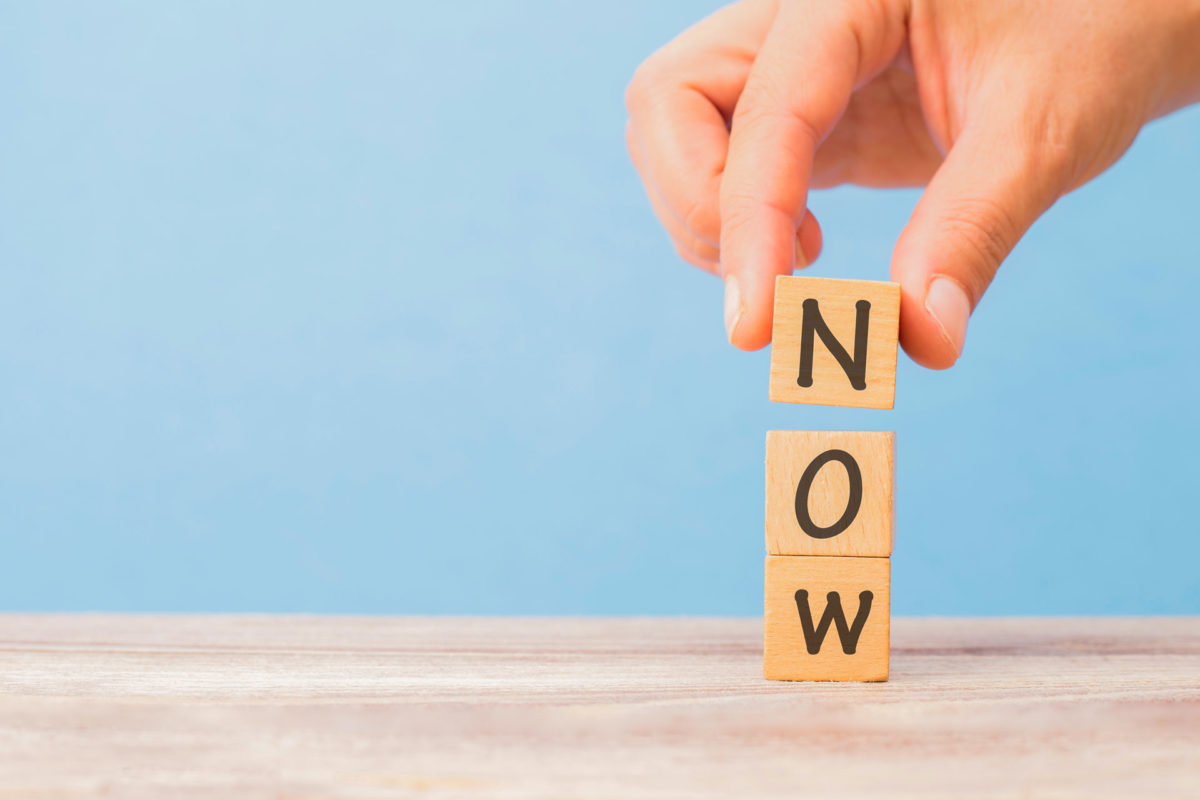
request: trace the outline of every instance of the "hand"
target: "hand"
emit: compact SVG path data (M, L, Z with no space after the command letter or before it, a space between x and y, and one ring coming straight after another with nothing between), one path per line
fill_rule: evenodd
M890 276L902 286L900 341L913 360L932 368L950 367L962 352L969 316L1003 260L1032 223L1062 195L1099 174L1121 156L1146 122L1200 98L1200 3L1195 0L742 0L704 20L653 55L637 71L627 93L629 149L660 220L685 260L724 277L726 326L733 345L756 350L770 341L774 278L813 261L821 248L821 230L806 209L808 190L848 183L876 187L928 185L893 253Z

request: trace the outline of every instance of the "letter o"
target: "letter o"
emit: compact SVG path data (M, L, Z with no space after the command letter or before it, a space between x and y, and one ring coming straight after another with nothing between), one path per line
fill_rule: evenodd
M808 536L818 539L826 539L834 537L845 531L852 524L861 507L863 488L861 471L855 459L845 451L833 448L818 455L806 468L798 484L795 497L795 511L797 520L801 528ZM833 460L842 464L846 470L849 484L849 495L846 508L841 517L830 526L822 527L815 524L809 513L808 502L812 484L822 467Z

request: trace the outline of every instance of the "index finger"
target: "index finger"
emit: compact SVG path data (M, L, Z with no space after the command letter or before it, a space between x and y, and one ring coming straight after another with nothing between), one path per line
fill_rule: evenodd
M730 342L745 350L759 349L770 341L775 276L792 272L796 262L796 233L805 213L814 153L844 112L857 83L882 69L896 55L903 40L903 24L877 16L878 4L822 2L818 0L784 0L752 68L732 119L729 148L721 190L721 264L726 283L726 313Z

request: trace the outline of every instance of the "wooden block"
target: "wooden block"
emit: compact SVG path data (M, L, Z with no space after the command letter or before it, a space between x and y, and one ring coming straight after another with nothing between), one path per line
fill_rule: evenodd
M771 680L860 681L887 681L889 665L890 596L890 558L770 556L766 560L764 649L764 676Z
M776 555L855 556L889 557L893 547L893 500L894 432L768 431L766 443L766 540L768 553Z
M776 281L769 389L770 401L872 408L893 408L898 339L900 288L898 283L781 276Z

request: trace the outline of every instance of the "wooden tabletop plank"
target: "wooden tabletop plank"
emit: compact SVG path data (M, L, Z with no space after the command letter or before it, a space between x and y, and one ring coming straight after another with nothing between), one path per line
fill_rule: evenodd
M1200 798L1200 618L1078 619L894 619L892 678L887 684L771 683L761 679L761 621L733 619L495 619L238 616L0 615L0 798L392 798L425 797L577 798L775 797Z

